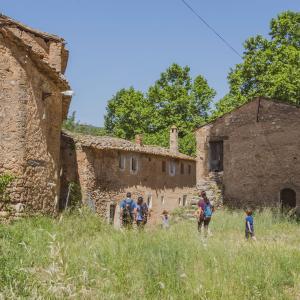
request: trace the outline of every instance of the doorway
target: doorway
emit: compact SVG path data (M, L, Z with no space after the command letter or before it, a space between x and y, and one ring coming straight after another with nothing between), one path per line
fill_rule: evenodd
M296 207L296 193L293 189L285 188L286 189L282 189L280 193L280 198L282 211L285 212L289 211L291 209Z

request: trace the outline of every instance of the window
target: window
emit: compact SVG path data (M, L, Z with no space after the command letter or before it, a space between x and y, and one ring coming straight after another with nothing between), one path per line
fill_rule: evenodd
M183 198L182 205L185 206L187 205L187 195L183 195Z
M178 205L181 206L182 205L182 201L180 196L178 200Z
M149 209L153 208L152 207L152 195L150 194L148 194L147 199L147 204Z
M119 167L121 170L125 170L126 159L124 155L120 155L119 158Z
M181 163L180 166L180 170L181 174L184 174L184 163Z
M176 165L175 161L170 161L169 166L169 173L171 176L175 176L176 172Z
M162 172L165 173L166 171L166 162L164 161L162 161Z
M209 145L210 152L209 153L209 161L210 171L218 172L223 171L223 141L218 141L214 142L210 142Z
M138 161L136 157L131 157L130 163L130 167L131 173L135 173L133 174L137 173L138 169Z
M191 172L191 167L192 169L191 165L188 165L188 173L190 176Z
M152 158L151 160L151 157L148 157L148 161L151 162Z
M163 195L161 195L161 205L164 205L165 204L165 200Z

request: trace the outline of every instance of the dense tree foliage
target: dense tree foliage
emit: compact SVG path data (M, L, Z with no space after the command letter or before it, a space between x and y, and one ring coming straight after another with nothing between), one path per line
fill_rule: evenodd
M267 39L259 35L254 37L250 37L244 44L245 50L242 63L238 64L235 68L231 70L228 76L230 91L226 96L217 103L216 108L215 116L225 113L257 96L264 96L293 103L300 104L300 13L288 11L280 14L270 22L270 38Z
M149 88L146 94L137 91L132 88L120 90L108 103L105 119L105 128L109 133L122 138L133 139L136 133L144 133L144 143L164 146L168 146L168 135L169 129L172 125L176 125L179 129L180 143L180 150L185 153L192 154L195 152L195 144L194 137L191 133L197 125L204 123L207 119L210 105L216 92L210 87L205 79L199 75L193 80L190 75L190 71L189 67L182 67L176 64L172 64L166 71L161 74L160 79L156 81L154 85Z

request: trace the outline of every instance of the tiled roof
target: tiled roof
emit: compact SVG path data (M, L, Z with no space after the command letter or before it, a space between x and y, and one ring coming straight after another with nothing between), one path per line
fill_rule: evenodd
M178 159L191 160L194 162L195 158L181 153L172 153L169 149L157 146L144 145L142 146L139 145L127 140L119 138L104 136L97 136L83 135L75 133L64 131L63 133L64 135L72 138L76 144L78 144L83 147L93 148L101 150L116 150L134 152L150 154L154 155L172 157L170 158Z

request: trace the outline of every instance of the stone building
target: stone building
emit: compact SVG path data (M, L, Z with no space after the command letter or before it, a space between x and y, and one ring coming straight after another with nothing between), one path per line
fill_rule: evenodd
M209 189L210 183L216 182L215 187L219 186L222 190L225 204L233 207L258 206L278 206L290 208L300 204L300 157L299 153L300 145L300 109L296 106L262 98L258 98L224 115L213 122L205 125L196 130L197 148L197 180L199 189L204 186Z
M60 142L62 121L66 118L70 101L70 86L63 75L65 71L68 59L68 52L65 47L65 41L61 38L32 29L3 15L0 15L0 173L9 172L16 177L10 192L11 205L8 207L2 203L0 209L4 215L9 210L22 207L31 211L41 211L47 213L55 212L60 192Z
M172 210L180 206L185 206L192 198L195 190L196 178L196 160L191 157L178 152L178 135L176 127L172 127L170 133L170 149L143 145L141 136L137 136L135 143L121 139L109 137L98 137L78 135L67 133L62 134L62 162L63 172L62 181L61 208L65 206L68 200L69 184L75 181L81 188L83 202L94 202L96 212L114 222L114 217L117 213L118 204L124 197L127 191L131 191L134 199L141 195L152 209L152 221L157 220L163 209Z

